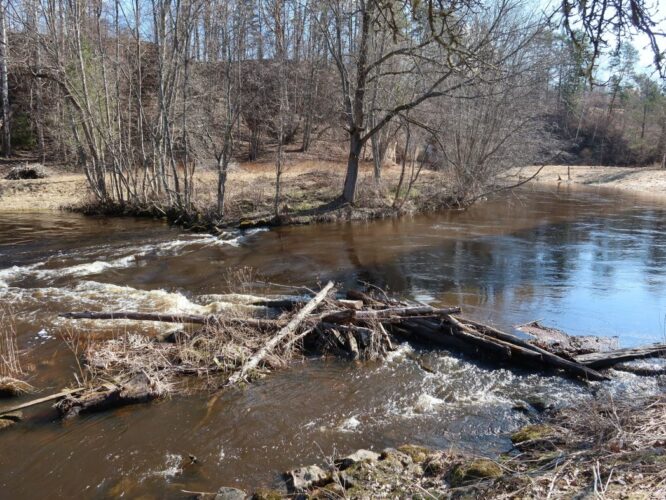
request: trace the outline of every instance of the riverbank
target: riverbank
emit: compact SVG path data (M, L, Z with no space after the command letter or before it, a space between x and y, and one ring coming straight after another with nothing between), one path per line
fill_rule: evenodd
M341 220L381 218L395 215L393 204L401 167L394 165L384 167L382 182L378 185L372 177L372 167L368 162L362 165L359 180L359 204L353 209L331 209L327 205L336 199L344 178L345 166L343 162L330 161L318 162L304 158L292 162L283 176L282 220L272 220L274 181L273 165L269 162L244 163L235 166L229 175L224 226L247 227L275 224L293 224ZM0 212L46 212L67 208L92 213L101 209L89 202L85 175L53 167L48 169L48 177L41 179L9 180L4 178L15 163L0 166ZM562 185L575 185L604 188L663 200L666 195L666 170L649 167L639 168L621 167L546 165L529 184ZM423 171L399 212L411 213L432 211L451 204L446 178L442 173ZM214 204L216 172L208 170L197 174L198 211L205 219L206 207ZM541 168L534 166L511 169L504 177L512 185L528 179ZM138 214L142 210L129 210Z
M303 467L285 473L284 489L260 490L251 495L229 488L222 488L216 498L241 498L266 499L290 498L294 495L317 499L411 498L573 498L640 499L663 498L666 493L666 397L662 396L629 402L618 402L603 394L590 402L556 411L547 411L533 423L511 434L513 449L496 457L475 456L452 449L436 450L417 445L405 445L379 453L369 450L360 450L347 456L329 459L322 464Z
M87 191L87 182L84 174L57 169L46 169L47 177L40 179L7 180L5 177L14 165L0 165L0 212L44 212L60 210L64 207L79 204L85 200Z
M339 207L335 204L343 183L346 165L337 161L314 161L304 157L292 160L282 177L280 211L280 217L274 218L274 199L275 183L274 166L270 161L237 164L232 167L227 183L224 219L219 220L212 209L216 204L217 173L211 170L200 170L195 177L196 201L190 213L168 213L155 206L101 206L88 196L85 176L52 168L45 179L15 180L4 179L10 166L0 166L0 211L19 212L39 212L66 209L93 215L119 215L164 217L174 224L205 231L234 227L247 228L260 226L301 224L342 220L367 220L394 216L399 213L411 213L432 211L450 205L447 177L440 172L422 171L410 188L409 171L401 183L401 167L395 164L384 167L381 182L375 182L371 162L361 164L357 190L358 203L353 207Z
M506 175L507 182L514 183L528 179L539 172L530 184L538 183L552 185L577 185L612 189L621 192L656 198L665 199L666 195L666 169L654 167L629 167L547 165L543 167L535 166L516 168L509 170Z

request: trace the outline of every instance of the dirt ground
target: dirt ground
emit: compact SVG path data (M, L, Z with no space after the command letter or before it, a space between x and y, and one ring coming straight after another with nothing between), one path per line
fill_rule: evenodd
M8 180L4 178L13 166L26 162L0 163L0 211L11 212L34 212L55 210L65 207L82 205L88 198L85 174L68 172L55 167L46 167L47 178L34 180ZM325 160L314 160L297 155L289 155L282 178L284 205L290 210L307 209L317 201L322 203L338 195L342 188L346 165L343 161ZM275 167L271 160L234 164L230 168L227 184L227 199L228 215L232 216L254 210L263 205L270 207L275 187ZM200 169L195 175L195 197L197 205L204 207L215 203L217 173L210 169ZM372 163L365 162L360 166L359 181L359 196L363 196L363 188L372 181ZM383 174L387 187L395 185L400 174L400 167L396 165L384 166ZM422 179L437 176L431 172L422 172ZM387 197L391 199L390 188ZM322 199L313 200L314 196Z
M634 194L638 194L650 197L666 198L666 170L655 167L622 167L588 166L546 165L532 183L563 184L570 184L613 189ZM529 178L541 167L533 166L511 169L507 175L509 181L514 182Z
M48 178L32 180L6 180L5 176L16 162L0 164L0 211L34 212L56 210L63 207L81 204L87 199L86 180L82 173L74 173L51 167L47 168ZM543 183L551 185L568 184L611 189L665 199L666 195L666 170L650 167L640 168L618 167L549 165L544 167L532 183ZM274 172L272 162L240 163L229 173L228 190L230 198L270 198L273 190ZM307 184L322 182L323 175L332 190L341 188L344 177L344 161L319 161L298 158L288 164L284 177L285 186L295 184L302 190L307 190ZM513 183L527 179L537 171L539 167L523 167L510 170L507 174L507 180ZM215 172L202 170L197 178L200 187L214 185ZM399 176L399 166L385 167L384 173L388 179ZM371 163L362 165L360 179L369 178L372 174ZM213 192L207 193L205 188L198 193L207 201L212 202ZM424 172L425 179L430 175ZM570 168L570 179L567 175Z

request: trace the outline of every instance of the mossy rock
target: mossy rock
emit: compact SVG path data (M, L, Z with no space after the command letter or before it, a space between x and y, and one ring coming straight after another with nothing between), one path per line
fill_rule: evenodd
M435 476L440 477L446 474L450 467L449 463L445 460L443 456L430 456L423 464L423 470L425 475L431 476Z
M453 470L450 478L450 482L452 486L456 487L471 481L476 481L484 479L494 479L502 476L503 472L499 465L493 461L486 459L478 459L471 462L457 465Z
M414 462L419 463L424 462L428 457L431 452L428 448L421 446L407 444L409 445L401 445L397 450L409 456Z
M383 471L397 473L402 471L405 467L413 462L410 456L392 449L387 449L382 452L380 460L377 464L377 467L381 468Z
M264 488L260 488L252 495L252 500L280 500L286 497L279 491L274 489Z
M535 411L541 413L548 409L551 405L543 398L535 395L536 396L528 396L525 400Z
M520 429L511 435L511 439L514 444L529 441L544 439L554 435L554 430L550 426L544 425L529 425Z

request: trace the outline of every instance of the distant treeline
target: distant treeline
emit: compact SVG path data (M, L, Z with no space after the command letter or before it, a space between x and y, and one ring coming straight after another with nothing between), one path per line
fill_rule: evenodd
M536 7L519 0L450 1L316 0L0 0L3 151L28 150L45 159L76 165L86 173L92 193L100 203L191 209L195 204L194 178L197 169L214 167L218 172L216 212L223 217L226 180L231 162L268 155L276 162L275 211L279 210L280 180L284 167L284 148L312 151L324 140L346 145L347 171L339 202L354 202L360 160L373 160L375 177L380 181L383 165L390 160L417 162L422 167L447 171L459 198L473 197L506 168L538 162L639 165L664 162L666 151L666 94L658 79L636 72L637 54L629 43L620 43L599 69L598 39L552 24L552 17L542 16Z

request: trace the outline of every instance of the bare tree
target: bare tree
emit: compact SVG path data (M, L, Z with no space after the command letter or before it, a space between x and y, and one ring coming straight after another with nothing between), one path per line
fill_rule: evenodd
M3 153L5 157L11 156L11 138L10 113L8 76L8 65L9 49L7 31L7 12L9 0L0 0L0 80L2 104L2 134Z
M398 115L435 98L450 95L458 89L470 85L479 78L482 71L502 64L502 57L498 57L491 48L495 40L508 34L503 28L503 19L518 7L509 0L501 0L490 13L476 14L474 2L457 1L447 2L447 15L434 18L418 15L408 18L392 3L383 3L376 0L356 0L349 2L338 0L329 0L325 10L330 13L326 22L320 22L330 52L338 71L343 101L344 127L349 136L349 150L346 176L340 202L354 203L360 156L366 142L379 132ZM373 125L368 124L368 87L376 80L380 90L387 93L386 109L373 110ZM410 78L413 91L408 99L392 93L396 80ZM391 34L390 43L380 52L373 51L373 38L386 32ZM490 16L487 23L475 25L485 30L470 36L472 25L481 16ZM411 77L415 74L419 75L418 80Z

